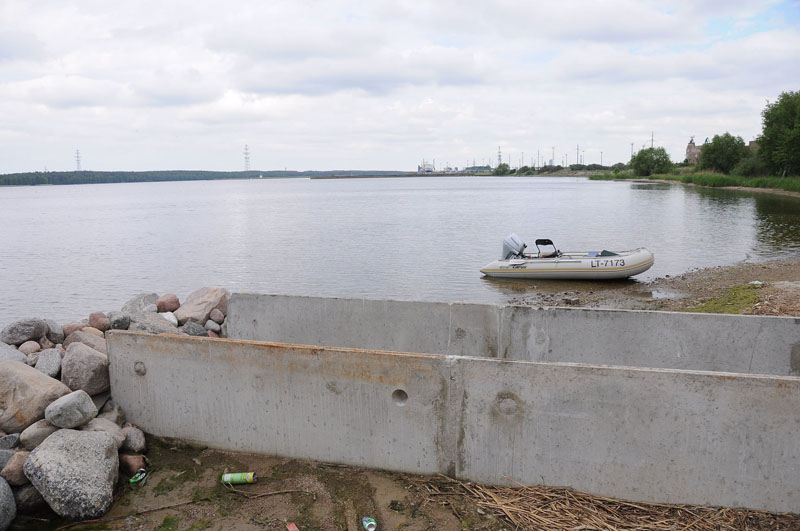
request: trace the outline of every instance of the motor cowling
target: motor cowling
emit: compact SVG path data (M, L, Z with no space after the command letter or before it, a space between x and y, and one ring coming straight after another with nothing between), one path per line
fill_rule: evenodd
M505 260L515 256L521 256L527 246L517 234L513 233L504 238L502 255L501 259Z

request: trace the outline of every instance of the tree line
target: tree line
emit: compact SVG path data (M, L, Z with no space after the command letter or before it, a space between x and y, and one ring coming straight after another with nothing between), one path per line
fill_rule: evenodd
M756 141L756 146L752 149L747 147L741 136L734 136L727 132L721 135L715 135L712 140L701 147L698 169L715 171L724 174L745 177L776 176L784 177L800 175L800 91L782 92L774 103L768 103L762 112L762 132ZM673 168L673 164L663 147L642 149L631 159L630 168L636 176L669 173Z
M335 171L283 171L279 170L263 171L244 171L232 172L181 170L167 170L163 171L99 171L39 172L0 174L0 185L22 186L27 185L58 185L147 182L180 181L274 178L324 176L349 176L395 174L399 172L385 171L365 171L357 170Z

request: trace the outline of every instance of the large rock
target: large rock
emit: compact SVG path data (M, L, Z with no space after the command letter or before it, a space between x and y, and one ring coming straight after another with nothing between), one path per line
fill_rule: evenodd
M47 422L59 428L66 428L70 429L82 426L97 416L98 411L90 395L83 390L78 390L61 397L50 404L45 411L45 418Z
M219 324L210 318L205 324L205 329L209 331L213 331L213 332L218 334L221 330L221 328Z
M49 437L31 453L24 465L25 474L55 512L64 518L79 520L99 518L107 512L113 501L113 490L117 480L119 463L117 448L111 436L104 432L82 431L64 429L56 432Z
M93 335L97 337L104 338L104 332L98 329L91 326L86 326L80 331L83 332L88 333Z
M182 331L189 335L194 336L207 336L207 330L201 325L193 321L189 321L184 324L182 328Z
M180 302L176 294L163 294L156 302L157 310L159 313L168 312L173 312L180 307Z
M0 417L0 429L8 433L19 433L35 422L43 418L45 409L49 404L58 398L69 393L70 389L62 383L26 365L16 361L0 360Z
M16 517L16 504L12 490L9 485L4 479L0 478L0 531L5 531L10 527L11 523Z
M58 378L61 368L62 359L60 351L54 348L41 351L38 355L38 359L35 365L35 369L53 378Z
M131 315L131 321L128 330L137 331L141 331L153 334L163 334L161 333L174 334L179 333L177 329L173 324L163 317L156 313L146 313L140 312Z
M82 343L73 343L68 347L61 366L61 381L72 390L83 390L90 395L101 393L110 389L109 370L108 372L109 363L107 355L92 348Z
M178 323L177 319L172 312L162 312L157 314L169 322L174 326L177 327Z
M117 449L121 447L125 441L125 435L123 432L121 427L115 423L105 418L96 417L80 428L83 431L101 431L109 434L113 439Z
M109 312L108 316L111 329L118 330L127 330L130 324L130 315L120 312Z
M55 347L55 344L45 336L41 337L38 342L42 350L50 349Z
M225 316L220 310L215 308L215 309L210 312L209 317L212 320L221 325L224 322Z
M89 326L97 329L104 332L110 328L110 321L106 314L102 312L92 312L89 317Z
M130 314L141 313L145 307L151 304L155 304L159 297L157 293L152 293L148 294L139 294L125 303L121 309L122 313Z
M64 341L63 346L68 349L68 347L74 343L82 343L103 354L107 354L106 342L104 337L95 335L91 333L82 330L71 333Z
M145 453L147 449L145 434L138 427L131 425L127 425L121 430L125 436L125 440L121 448L121 449L135 453Z
M22 432L20 436L20 441L23 447L27 450L33 450L42 442L53 433L59 429L58 427L54 426L45 419L42 419L31 425Z
M29 484L14 489L14 500L16 503L17 512L20 514L26 514L30 515L39 513L47 509L47 504L43 497L33 485Z
M82 330L88 324L77 322L65 323L67 324L62 325L63 335L64 333L65 338L70 336L74 332ZM63 343L63 338L61 342Z
M15 433L13 434L8 434L0 437L0 449L12 449L18 446L20 439L20 433Z
M23 451L18 451L9 459L4 468L0 471L0 475L12 486L19 486L27 484L29 481L23 471L23 465L30 452L22 450Z
M31 340L25 342L18 347L19 351L27 356L34 353L41 351L41 345L36 341Z
M226 289L222 288L209 288L205 287L191 293L179 308L174 312L180 324L184 324L189 321L192 321L203 324L207 321L212 310L217 309L226 315L227 309L227 302L230 295Z
M4 343L0 343L0 360L7 360L16 361L27 364L28 359L26 355L15 348L8 345Z
M46 334L47 330L47 326L44 320L36 318L28 318L14 322L4 328L0 333L0 342L12 345L20 345L25 342L31 340L37 340Z
M46 338L54 344L58 344L63 342L65 338L65 335L61 325L50 319L46 319L45 322L48 328L46 334Z

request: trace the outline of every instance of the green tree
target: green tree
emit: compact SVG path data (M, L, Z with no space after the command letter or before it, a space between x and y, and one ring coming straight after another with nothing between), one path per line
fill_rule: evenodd
M508 164L506 163L501 163L494 169L493 174L496 175L506 175L510 173L510 168Z
M672 168L672 163L666 151L662 146L658 148L648 148L640 150L631 160L631 167L635 175L640 176L648 176L657 173L668 173Z
M704 144L701 149L700 162L700 168L705 169L714 169L728 175L734 167L746 156L747 150L744 141L741 137L735 137L727 132L722 135L715 135L710 143Z
M781 93L776 102L772 104L768 103L762 112L762 121L763 127L762 134L758 141L761 158L771 173L782 176L791 175L800 175L800 91Z

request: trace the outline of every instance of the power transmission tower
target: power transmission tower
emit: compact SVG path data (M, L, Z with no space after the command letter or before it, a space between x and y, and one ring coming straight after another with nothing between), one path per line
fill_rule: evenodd
M243 156L244 154L244 170L246 171L250 171L250 152L247 143L244 147Z
M76 149L75 155L76 167L76 171L82 171L81 164L81 160L80 151Z

